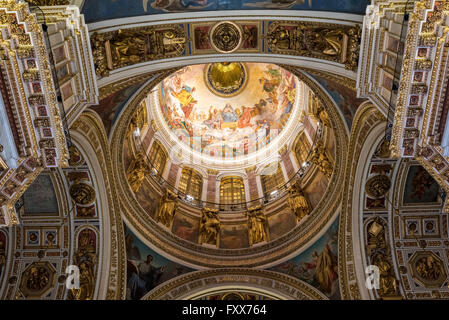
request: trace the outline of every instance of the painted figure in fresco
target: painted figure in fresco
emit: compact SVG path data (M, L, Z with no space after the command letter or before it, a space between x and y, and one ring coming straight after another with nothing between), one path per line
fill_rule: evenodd
M138 268L140 273L140 277L144 280L146 284L145 287L148 292L156 286L159 279L162 275L165 269L165 265L158 268L152 265L153 256L151 255L147 255L147 259L143 262L138 265Z
M187 119L189 118L194 106L197 102L194 98L192 94L195 92L195 87L190 87L186 85L181 86L181 90L177 91L172 90L171 92L174 97L178 100L184 113L185 118Z
M422 167L419 167L418 171L415 174L412 181L413 189L411 196L412 199L422 199L427 190L429 190L433 183L435 183L435 182L428 172Z
M134 246L134 241L133 237L129 234L127 234L125 238L127 257L127 258L131 260L141 260L141 257L140 252L137 246Z
M336 257L332 252L330 248L327 242L325 246L318 258L317 263L315 274L315 277L318 283L320 288L326 293L330 294L332 290L332 286L334 282L338 277L337 270L337 261Z
M256 48L257 46L257 28L252 26L244 25L243 28L243 46L246 48Z
M156 9L162 10L168 12L179 12L195 10L200 10L211 6L214 2L210 0L156 0L151 3L151 8ZM148 0L142 0L143 7L145 12L149 11L148 10Z
M279 70L270 67L268 70L264 71L268 78L264 77L260 78L259 82L263 84L263 88L264 92L268 94L268 96L267 100L272 104L276 105L278 104L277 91L278 88L281 83L281 75L279 71Z
M268 241L268 229L267 220L260 207L258 208L250 209L248 212L248 226L249 244L250 246L259 242Z
M242 5L245 7L252 7L268 9L290 9L294 6L297 5L301 5L305 4L306 0L270 0L272 1L267 1L253 2L255 3L250 2L246 2ZM312 0L307 0L308 5L311 9L312 7Z
M128 275L128 287L130 291L131 299L135 300L139 299L148 292L158 285L160 279L165 270L165 265L158 268L152 264L153 256L148 254L146 260L139 263L137 265L130 260L129 259L127 263Z
M276 66L268 66L257 70L258 74L263 74L259 82L253 84L263 93L260 98L249 101L250 105L243 101L241 107L234 106L229 103L222 106L216 104L206 95L207 105L202 105L204 92L204 88L201 84L203 80L196 75L205 70L204 67L194 66L182 69L163 82L161 88L162 97L161 110L170 128L182 142L196 150L217 157L235 157L253 152L264 146L279 134L286 122L293 107L296 95L295 78L291 73ZM254 67L250 65L249 70Z
M251 122L250 124L251 118L252 118L251 113L254 109L255 108L250 108L243 106L242 107L243 111L238 121L238 128L243 128L251 126Z
M224 122L234 122L238 121L238 117L237 117L236 113L230 104L228 102L224 108L222 112L223 123Z

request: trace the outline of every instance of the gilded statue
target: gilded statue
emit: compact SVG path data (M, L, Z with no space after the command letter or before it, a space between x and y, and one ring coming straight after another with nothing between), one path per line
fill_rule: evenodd
M382 253L377 253L379 254L374 255L373 260L374 264L379 268L379 286L378 293L381 297L396 296L399 294L398 287L398 282L393 274L393 271L391 265L387 260L386 256Z
M343 38L343 35L345 35L344 31L342 29L338 29L330 30L326 29L320 32L320 34L325 43L324 49L322 51L324 54L333 56L337 55L341 55L341 51Z
M140 130L142 130L147 123L147 118L146 105L143 101L137 109L133 117L131 118L127 133L128 136L133 133L134 130L138 128Z
M249 209L247 214L248 218L248 228L249 244L250 246L257 243L262 242L268 242L268 225L267 220L260 206Z
M368 254L369 254L373 251L377 250L378 249L386 249L385 231L381 221L376 218L374 221L369 224L368 229L367 239L368 245L367 244Z
M365 191L367 195L373 198L379 198L383 196L388 192L391 187L391 182L389 177L383 173L382 173L369 178L365 185Z
M80 179L76 179L74 184L69 188L69 193L72 198L77 204L86 205L90 204L94 202L96 197L95 189L91 186L85 183L80 182L79 183Z
M324 126L331 128L331 124L327 113L323 105L319 104L318 105L316 111L314 115Z
M109 75L109 71L107 59L106 54L105 43L107 40L107 36L103 33L99 33L95 32L90 36L91 42L92 52L96 74L102 77L105 77Z
M298 222L301 221L305 217L310 214L310 208L307 199L306 199L302 189L299 184L299 180L289 188L289 195L287 201L289 206L296 216Z
M317 145L312 154L312 161L319 169L322 172L329 178L331 177L333 169L330 161L326 154L325 149L321 141L317 143Z
M79 165L82 159L82 156L79 150L73 145L72 144L69 148L69 156L70 156L69 160L69 164L70 166L74 166Z
M146 41L146 37L145 33L138 33L131 31L119 29L116 36L110 40L110 45L113 57L113 68L119 68L131 64L135 64L144 61L145 57Z
M269 46L274 52L285 53L289 52L294 53L298 55L305 54L307 50L304 46L304 32L306 28L302 25L296 26L289 26L279 25L267 34L267 41Z
M374 156L380 158L390 158L390 141L386 139L385 138L375 152Z
M136 157L129 166L127 174L127 179L131 188L134 192L138 192L143 182L145 175L149 173L149 168L146 161L146 157L144 152L139 152Z
M217 215L219 210L204 208L203 210L203 214L202 218L200 222L200 227L199 244L203 244L203 243L216 245L217 247L219 244L219 240L220 222Z
M159 209L157 210L155 218L157 222L162 222L166 227L170 228L171 224L173 220L177 205L176 195L172 192L167 189L166 190L161 200Z
M74 264L78 266L80 274L80 279L79 288L70 289L68 298L74 300L92 300L94 296L95 282L94 270L97 260L96 250L91 230L87 229L81 231L79 238L79 246L74 256Z
M432 255L428 255L419 259L416 263L416 271L417 273L422 279L430 281L434 281L439 279L441 275L441 273L442 267L440 262L435 259Z
M25 276L26 276L26 288L31 291L39 291L45 288L48 284L50 279L50 275L47 269L43 267L39 266L33 266L30 270Z

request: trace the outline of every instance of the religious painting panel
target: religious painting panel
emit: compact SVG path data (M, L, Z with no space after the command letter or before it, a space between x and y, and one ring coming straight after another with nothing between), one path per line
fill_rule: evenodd
M126 300L137 300L141 298L148 292L163 282L180 275L193 271L192 269L169 260L158 254L146 245L125 225L125 238L127 261L127 285Z
M341 299L339 289L337 256L338 258L338 217L335 222L331 225L324 235L320 238L310 247L305 251L301 253L296 257L281 264L271 268L271 270L287 274L298 278L310 284L320 290L331 299Z

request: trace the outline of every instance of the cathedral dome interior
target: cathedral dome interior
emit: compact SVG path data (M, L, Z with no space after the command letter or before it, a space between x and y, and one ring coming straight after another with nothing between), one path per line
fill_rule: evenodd
M272 300L444 300L449 298L449 170L448 89L449 0L240 0L2 0L0 10L0 300L263 300L265 304Z

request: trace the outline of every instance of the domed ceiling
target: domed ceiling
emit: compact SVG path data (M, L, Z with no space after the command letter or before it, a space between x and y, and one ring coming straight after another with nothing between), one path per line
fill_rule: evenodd
M163 80L159 86L158 99L159 103L158 112L171 138L177 141L182 150L193 150L195 154L208 159L218 159L222 161L244 159L268 150L270 145L280 142L289 124L296 123L301 109L298 105L298 80L294 75L282 68L273 64L232 62L195 65L185 67Z

